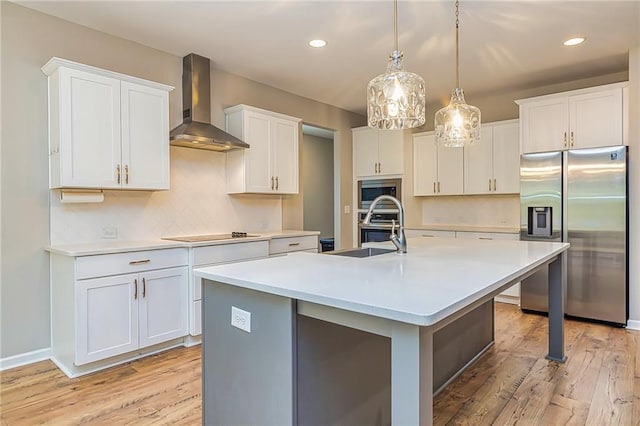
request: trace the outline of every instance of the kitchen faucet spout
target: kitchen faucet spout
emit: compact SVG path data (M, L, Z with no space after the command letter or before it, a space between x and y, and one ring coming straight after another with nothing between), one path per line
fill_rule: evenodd
M377 204L382 200L388 200L394 203L397 207L399 212L398 215L398 223L399 227L397 235L395 228L395 221L392 221L392 226L390 239L396 248L396 252L402 254L407 253L407 247L406 238L404 230L404 211L401 202L395 197L388 195L380 195L372 201L363 221L363 225L368 225L370 222L372 214Z

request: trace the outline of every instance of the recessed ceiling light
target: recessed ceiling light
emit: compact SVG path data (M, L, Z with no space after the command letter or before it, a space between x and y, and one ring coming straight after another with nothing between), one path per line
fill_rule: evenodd
M327 43L325 40L319 39L316 39L309 41L309 45L312 47L319 48L324 47L328 44Z
M566 40L563 44L566 46L572 46L580 44L584 42L586 38L582 37L575 37L577 38L573 38Z

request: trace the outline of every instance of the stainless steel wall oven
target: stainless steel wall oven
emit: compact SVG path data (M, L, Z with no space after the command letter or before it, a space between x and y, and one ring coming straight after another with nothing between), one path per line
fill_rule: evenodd
M396 179L363 180L358 182L358 244L369 242L389 241L393 220L397 226L398 216L398 211L395 205L391 202L383 202L378 205L369 225L361 225L364 217L373 200L380 195L390 195L401 200L401 179Z

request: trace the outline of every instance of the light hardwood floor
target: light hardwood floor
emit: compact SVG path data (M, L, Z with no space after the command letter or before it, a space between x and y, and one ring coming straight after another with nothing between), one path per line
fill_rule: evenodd
M565 343L568 362L562 365L544 360L547 344L547 318L539 316L522 314L516 306L496 303L496 344L488 353L442 392L434 401L434 423L440 425L448 424L489 425L640 425L640 332L596 324L566 320L565 326ZM42 424L60 425L77 424L143 425L148 424L195 425L201 424L201 379L200 347L175 349L104 371L75 379L68 379L49 360L2 372L0 411L3 426Z

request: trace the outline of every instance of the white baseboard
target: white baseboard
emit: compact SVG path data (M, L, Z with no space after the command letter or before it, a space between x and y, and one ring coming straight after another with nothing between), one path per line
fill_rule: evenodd
M628 320L627 323L626 328L629 329L636 330L640 330L640 321L634 320Z
M0 359L0 371L17 367L41 361L50 359L51 351L50 347L45 349L37 350Z

